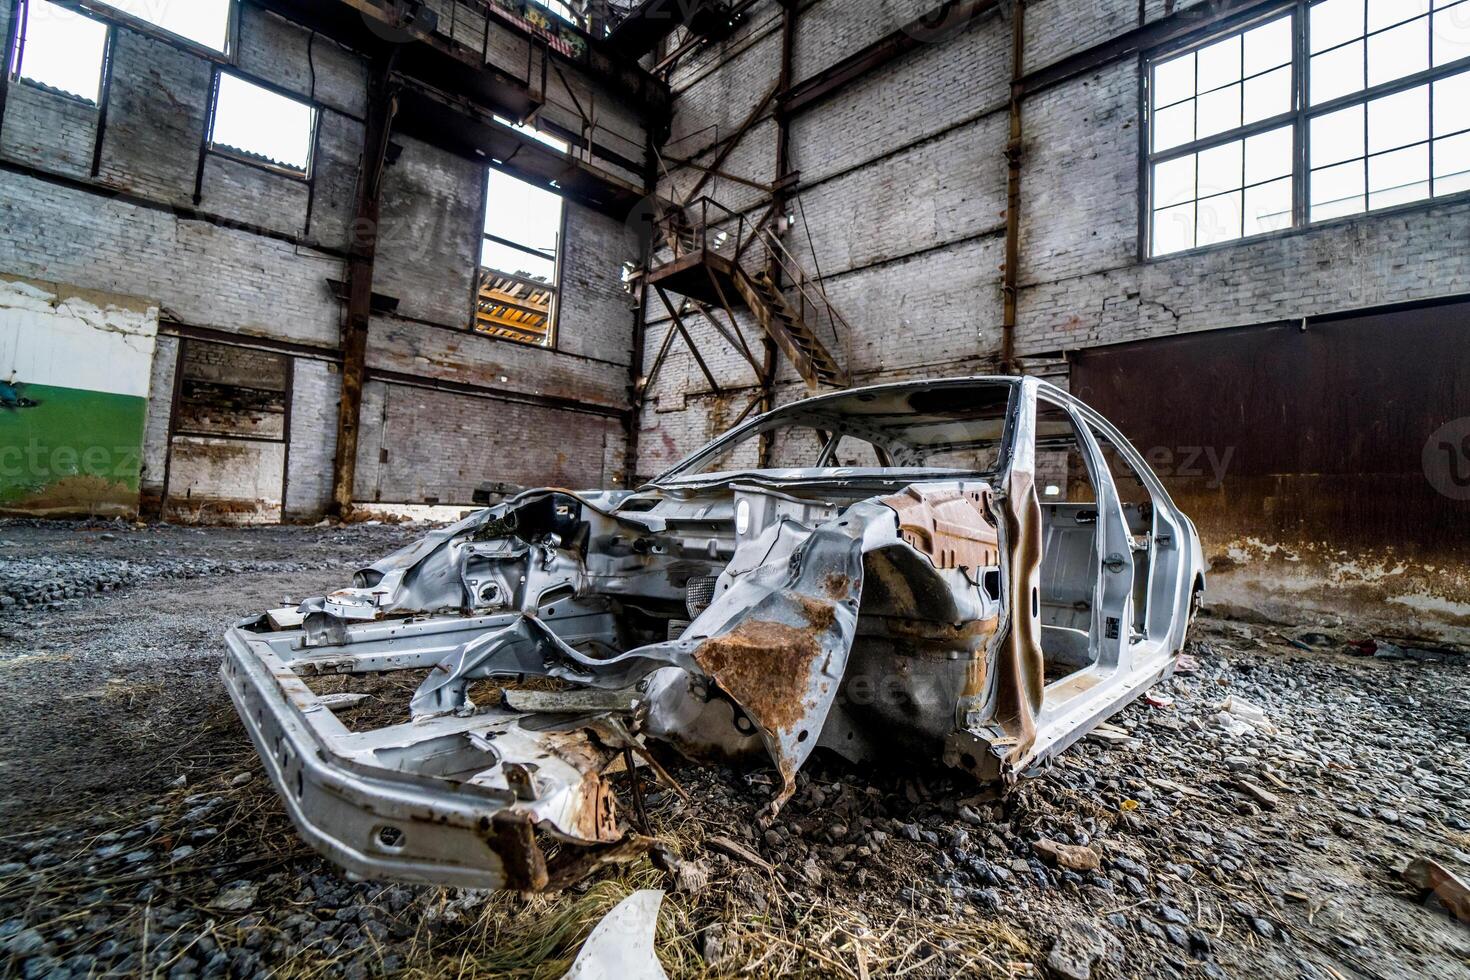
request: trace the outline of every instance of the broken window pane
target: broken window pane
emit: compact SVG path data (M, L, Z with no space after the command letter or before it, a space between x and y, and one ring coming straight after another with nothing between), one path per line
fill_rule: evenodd
M548 347L554 342L554 322L558 292L557 269L564 205L561 196L495 169L488 170L485 219L480 259L480 274L475 329L492 336Z
M110 6L185 39L222 53L227 51L232 0L103 0Z
M109 27L103 22L44 0L27 0L20 12L23 30L17 39L11 70L16 77L35 83L41 87L95 104L99 101Z
M304 176L309 172L317 113L311 105L247 81L234 75L222 72L219 76L211 132L211 149L227 151L237 157Z

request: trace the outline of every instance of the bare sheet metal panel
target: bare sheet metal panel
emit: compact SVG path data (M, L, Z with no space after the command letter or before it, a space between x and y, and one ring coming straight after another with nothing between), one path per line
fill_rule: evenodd
M1470 552L1470 372L1470 301L1278 325L1204 332L1075 352L1071 356L1071 391L1116 422L1150 460L1184 510L1196 518L1209 549L1245 535L1354 551L1465 558Z

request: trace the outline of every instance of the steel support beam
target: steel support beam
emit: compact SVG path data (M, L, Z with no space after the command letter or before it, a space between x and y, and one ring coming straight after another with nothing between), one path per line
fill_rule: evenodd
M1009 131L1005 154L1007 165L1007 192L1005 257L1002 283L1003 311L1001 355L1001 370L1005 375L1018 373L1015 361L1015 338L1018 322L1018 297L1021 221L1021 184L1024 155L1023 134L1023 88L1025 40L1024 25L1025 0L1014 0L1012 11L1012 77L1009 102Z
M977 18L997 10L1002 0L947 0L939 6L808 79L789 87L778 104L778 112L792 118L891 62L917 48L947 39Z
M777 104L776 173L779 190L774 194L768 214L785 212L787 183L785 179L790 169L790 114L778 108L790 98L793 76L795 41L799 18L799 7L796 0L786 0L782 5L781 59L776 98ZM759 372L759 391L746 412L757 406L762 415L775 407L775 383L779 360L779 348L768 330L762 333L762 361ZM773 433L763 431L758 437L758 465L763 468L771 466L774 447ZM767 276L778 290L783 286L782 268L773 252L766 271ZM760 225L770 218L763 217Z
M381 188L396 101L391 79L398 48L391 48L377 57L369 83L363 156L356 201L356 212L347 266L347 303L342 335L343 364L330 511L341 518L351 510L359 435L362 395L366 369L366 350L372 310L372 291L381 200Z
M1215 0L1209 3L1198 4L1136 28L1024 75L1021 81L1024 96L1028 97L1078 76L1126 58L1134 57L1153 48L1185 39L1197 32L1221 30L1281 6L1280 0Z

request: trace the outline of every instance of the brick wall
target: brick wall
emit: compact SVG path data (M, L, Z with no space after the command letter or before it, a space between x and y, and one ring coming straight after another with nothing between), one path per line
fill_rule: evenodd
M317 516L329 502L339 386L338 368L328 360L340 343L342 308L327 281L345 279L344 251L350 242L363 140L367 70L359 55L245 2L231 69L279 87L317 106L318 129L310 183L210 152L201 157L214 64L194 49L117 26L110 106L96 174L92 173L100 110L24 84L12 85L0 136L0 271L156 299L169 319L188 327L322 349L323 358L294 357L287 513L293 519ZM557 350L532 348L469 333L473 283L478 262L487 163L453 155L397 133L397 151L386 177L375 291L399 300L397 312L374 320L368 362L373 370L534 397L552 396L617 410L627 406L633 317L621 280L622 262L639 258L637 236L625 220L568 204ZM517 437L517 459L554 458L567 443L563 433L591 428L597 438L545 472L592 485L622 473L619 420L543 408ZM597 115L599 141L637 160L644 152L645 132L638 112L571 69L555 79L545 116L575 130L574 100ZM144 482L155 497L163 488L177 340L159 343ZM217 482L230 465L220 449L191 447L199 478ZM485 418L485 398L437 393L450 417ZM434 413L390 415L394 440L414 440L413 426L436 429ZM472 483L439 475L428 481L442 499L468 503ZM498 458L463 436L452 452L486 469L490 480ZM385 442L364 418L364 445ZM394 470L395 492L409 493L403 472ZM516 43L497 34L504 62ZM11 8L0 3L0 37Z
M333 472L340 391L340 369L336 364L298 357L293 362L292 397L290 412L289 470L284 507L287 519L306 519L320 516L331 501Z
M376 434L360 446L356 495L362 500L395 503L468 503L476 486L492 480L528 486L548 485L590 489L616 484L621 478L621 458L625 435L619 420L502 400L372 381L364 406L365 424Z
M810 272L820 268L829 294L853 327L837 351L858 381L990 370L1000 352L1011 21L1007 5L940 39L927 41L792 120L790 152L804 210L786 242ZM1139 61L1128 57L1034 95L1024 102L1018 353L1055 374L1057 352L1190 330L1213 329L1470 292L1470 202L1452 202L1341 221L1207 251L1152 261L1139 260ZM755 7L741 33L693 58L675 75L676 115L670 145L682 152L728 134L779 69L779 20L774 0ZM1136 4L1088 0L1030 0L1026 8L1026 66L1033 70L1167 16L1198 16L1203 0ZM676 338L641 419L640 469L646 474L711 434L717 399L681 340ZM802 7L795 46L795 77L808 78L937 4L937 0L882 0L858 10L835 0L820 0ZM746 363L695 312L685 319L721 386L748 393L753 378ZM774 160L773 122L763 121L733 150L727 170L768 180ZM644 358L650 365L666 330L667 313L651 302ZM728 180L720 189L746 207L760 195L734 192ZM801 393L785 367L782 392ZM665 184L677 188L693 183L686 171Z
M178 338L161 334L157 337L151 378L143 447L143 462L140 478L140 489L145 512L152 510L163 491L179 344Z

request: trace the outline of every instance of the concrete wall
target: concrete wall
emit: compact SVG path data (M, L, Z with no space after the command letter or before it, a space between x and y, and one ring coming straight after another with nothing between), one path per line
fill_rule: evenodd
M834 346L857 382L992 371L1001 354L1009 83L1012 73L1012 7L1004 4L939 38L919 33L921 44L790 120L790 169L800 172L798 222L786 241L810 272L821 271L829 293L854 328ZM1032 373L1054 374L1065 385L1065 352L1140 339L1329 314L1470 293L1469 201L1447 201L1317 225L1279 235L1152 261L1139 261L1140 59L1135 55L1116 60L1024 99L1017 352ZM780 7L772 0L758 5L734 37L685 61L674 76L676 114L666 155L709 162L775 79L780 65ZM718 432L749 400L755 373L696 313L686 321L727 395L717 397L677 337L640 418L640 474L652 474ZM1081 0L1028 0L1025 11L1025 71L1032 72L1159 19L1198 15L1199 2L1098 3ZM936 0L893 0L861 5L815 0L801 5L794 42L794 80L806 80L924 11L940 6ZM767 113L731 151L724 169L759 182L774 178L777 122ZM705 191L754 215L761 193L718 180ZM667 313L651 302L644 357L650 364L667 329ZM684 194L698 176L687 168L664 179L666 193ZM780 401L805 394L787 368L776 393Z
M0 276L0 513L49 515L77 512L95 515L136 514L139 504L140 476L159 312L149 301L70 286Z
M367 72L361 56L244 1L233 70L311 101L320 117L311 182L200 151L207 121L212 62L189 46L117 25L105 126L98 109L21 82L9 85L0 134L0 273L63 282L144 298L162 308L164 325L153 382L141 483L145 503L163 495L178 335L241 343L292 357L289 443L284 449L285 516L298 520L318 517L329 502L337 414L342 306L328 282L345 280L363 138ZM588 425L599 432L627 408L633 313L620 279L622 261L637 258L637 240L622 219L568 204L557 350L536 349L471 333L472 294L485 198L485 165L395 132L395 160L386 173L375 292L398 301L395 313L374 319L368 357L371 374L396 380L432 379L450 392L404 386L398 400L421 428L482 412L490 398L511 418L527 400L545 403L535 425L520 433L524 460L555 459L565 431ZM647 136L636 110L602 92L583 74L569 68L546 112L564 121L574 102L597 107L600 142L640 159ZM501 458L472 431L455 428L425 434L398 425L397 438L424 436L463 468L496 480ZM548 482L553 476L590 485L621 480L620 454L610 463L599 442L575 458L517 472L528 483ZM446 503L469 503L468 482L437 484ZM509 59L514 32L497 26L496 58ZM9 3L0 8L0 37L5 35Z

